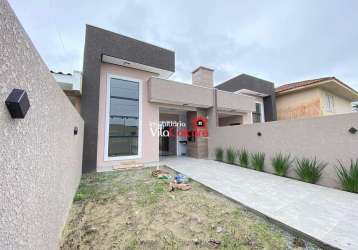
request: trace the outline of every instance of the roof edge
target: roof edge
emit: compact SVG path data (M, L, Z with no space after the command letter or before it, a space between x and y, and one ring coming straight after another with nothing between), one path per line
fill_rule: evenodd
M175 55L175 51L170 49L165 48L151 43L136 39L136 38L131 37L127 35L123 35L122 33L119 33L109 30L96 26L90 24L86 24L86 29L88 28L93 29L97 29L106 32L112 33L113 35L125 37L125 38L130 39L137 42L148 45L161 49L169 51L174 53Z
M212 71L213 73L214 69L208 68L209 67L200 66L198 67L191 72L194 73L196 72L200 69L209 70L207 71Z
M319 87L327 83L332 82L336 83L338 86L348 91L353 95L354 95L358 98L358 91L357 91L348 85L341 81L335 77L324 77L326 78L313 79L312 82L307 83L300 86L295 86L290 88L277 91L277 87L275 90L276 95L280 96L283 95L293 93L307 89L318 87ZM300 81L302 82L291 83L293 84L297 84L301 83L305 81ZM305 80L307 81L311 81L309 80Z
M355 93L357 95L358 95L358 91L357 91L348 85L337 78L333 76L334 77L326 77L309 80L300 81L287 84L285 84L276 88L275 89L275 93L282 94L288 92L292 92L301 90L307 88L312 87L317 85L321 85L327 82L328 81L335 81L344 87ZM286 85L292 85L299 84L304 82L306 81L312 81L305 84L304 84L300 86L292 86L291 88L285 89L280 90L280 88Z
M215 88L218 88L223 85L230 81L235 79L241 76L246 76L257 79L261 81L265 81L264 82L272 84L273 88L274 88L275 83L271 81L260 78L249 74L243 73L240 74L235 76L215 86Z

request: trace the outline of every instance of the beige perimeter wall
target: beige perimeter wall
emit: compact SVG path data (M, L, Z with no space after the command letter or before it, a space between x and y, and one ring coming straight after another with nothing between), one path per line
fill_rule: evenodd
M52 76L5 0L0 0L0 164L0 249L4 250L11 249L30 249L43 250L57 249L61 232L81 176L83 133L83 120L63 92L57 85ZM25 118L16 120L11 118L4 104L5 100L13 88L19 88L27 91L31 106ZM79 133L75 136L73 132L75 126L79 127Z
M209 148L210 158L215 158L215 148L219 147L226 148L232 146L238 149L244 147L251 152L261 151L266 153L266 160L265 171L272 172L271 161L272 156L278 152L289 153L293 156L298 157L306 156L312 158L316 156L321 160L328 162L329 164L325 169L319 184L331 187L338 187L336 172L335 168L338 164L337 159L347 163L352 159L358 159L358 133L354 134L349 133L347 130L353 126L358 129L358 113L354 113L305 119L281 121L266 123L258 123L250 125L246 125L226 127L211 129L209 136ZM289 176L296 177L293 167L289 172ZM261 131L262 137L256 134Z

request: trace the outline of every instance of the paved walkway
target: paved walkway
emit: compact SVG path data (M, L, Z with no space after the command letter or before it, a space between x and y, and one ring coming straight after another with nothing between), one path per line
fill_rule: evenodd
M315 239L336 248L358 250L358 194L354 194L324 187L305 183L298 181L273 175L209 160L203 160L184 157L178 158L164 158L160 162L177 171L182 173L203 184L237 201L242 204Z

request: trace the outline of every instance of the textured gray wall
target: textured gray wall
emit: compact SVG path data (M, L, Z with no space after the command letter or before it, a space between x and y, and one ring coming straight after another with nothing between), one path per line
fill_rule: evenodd
M65 222L73 197L81 176L83 136L83 120L60 88L59 88L8 4L5 0L0 0L0 164L0 249L31 249L42 250L57 249L61 232ZM10 116L4 104L5 100L13 88L21 88L27 91L31 105L25 119L13 120ZM76 137L73 132L74 126L78 126L79 133Z
M215 148L219 147L226 148L232 146L238 149L244 147L251 152L266 152L266 160L265 171L272 172L271 159L273 155L280 152L289 153L293 156L298 157L313 157L317 156L318 159L330 163L325 169L321 180L319 184L331 187L338 187L336 172L337 160L347 163L352 159L358 159L358 133L354 134L349 133L348 129L353 126L358 129L358 113L338 115L308 119L304 119L270 122L220 128L213 128L214 124L210 124L211 127L209 135L209 148L210 158L214 158ZM295 178L296 176L292 168L288 175ZM262 137L257 135L258 131L262 133Z

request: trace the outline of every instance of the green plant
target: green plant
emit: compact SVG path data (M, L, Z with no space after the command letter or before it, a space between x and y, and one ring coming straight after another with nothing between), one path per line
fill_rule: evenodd
M297 164L296 173L300 178L302 181L310 183L317 183L320 178L322 174L323 169L327 166L327 163L321 162L317 160L317 158L312 159L312 160L307 158L303 158L301 159L297 159Z
M284 155L282 153L278 153L272 158L271 162L276 174L277 175L281 176L285 176L293 161L292 159L291 161L291 156L290 154Z
M231 164L235 164L237 158L237 154L235 150L234 149L230 147L230 148L227 149L226 152L227 163Z
M244 148L243 148L238 152L239 164L242 168L243 167L247 168L249 164L249 155L248 151Z
M351 192L358 193L358 159L355 160L357 161L351 160L349 169L344 167L344 165L339 161L338 161L340 166L336 167L339 180L344 190Z
M265 153L261 152L256 152L258 153L252 153L251 156L251 164L254 169L258 171L263 171L264 169Z
M223 161L224 155L224 150L221 148L217 148L215 151L215 156L217 161Z

